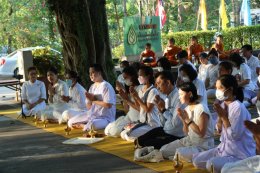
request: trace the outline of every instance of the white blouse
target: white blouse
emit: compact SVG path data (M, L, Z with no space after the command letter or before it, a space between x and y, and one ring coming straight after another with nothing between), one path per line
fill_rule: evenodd
M42 82L38 80L37 80L33 83L30 81L25 81L22 87L22 99L27 101L32 104L33 103L37 102L40 98L45 99L46 99L46 91L45 84Z

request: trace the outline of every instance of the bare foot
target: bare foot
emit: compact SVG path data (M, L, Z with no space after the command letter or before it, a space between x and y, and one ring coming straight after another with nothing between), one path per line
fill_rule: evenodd
M83 129L84 125L85 124L80 124L76 123L78 124L73 124L73 128L76 129Z

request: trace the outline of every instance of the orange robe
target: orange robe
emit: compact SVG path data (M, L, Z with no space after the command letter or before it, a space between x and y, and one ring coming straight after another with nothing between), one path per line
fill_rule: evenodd
M152 50L148 50L150 51L143 51L141 54L142 59L144 57L153 57L153 61L147 65L151 65L149 66L154 67L157 65L155 54Z
M215 48L219 54L219 59L222 60L227 60L229 56L229 53L225 52L224 49L224 44L222 43L218 44L216 43L212 45L212 48Z
M204 51L203 46L199 44L195 44L197 45L191 45L188 49L188 58L191 62L192 58L192 56L193 54L198 61L199 59L199 57L200 53Z
M175 56L176 56L176 54L180 52L182 49L182 48L172 45L174 46L167 46L164 52L164 56L170 61L172 65L177 65L178 63L178 62Z

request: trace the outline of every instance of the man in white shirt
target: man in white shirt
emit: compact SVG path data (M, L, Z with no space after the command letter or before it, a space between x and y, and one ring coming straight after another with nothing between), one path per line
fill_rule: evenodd
M252 52L253 50L251 45L247 44L242 46L241 51L243 55L243 56L246 60L247 65L250 67L251 73L251 79L254 85L257 86L257 80L258 74L256 72L257 67L259 67L260 65L259 59L257 57L253 56Z

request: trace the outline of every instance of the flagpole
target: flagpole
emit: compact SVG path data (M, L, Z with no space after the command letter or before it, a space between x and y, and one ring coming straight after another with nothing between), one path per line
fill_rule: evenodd
M219 16L219 22L218 31L220 31L220 26L221 22L220 13ZM222 27L222 29L223 29L223 28Z

